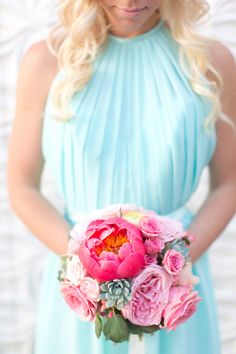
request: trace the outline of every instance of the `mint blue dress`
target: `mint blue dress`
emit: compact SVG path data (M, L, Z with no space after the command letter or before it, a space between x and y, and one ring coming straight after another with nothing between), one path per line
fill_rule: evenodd
M63 123L54 119L50 93L47 100L42 138L42 148L45 160L50 168L65 203L65 218L73 225L77 213L84 213L116 203L131 203L153 210L162 215L170 215L182 221L187 229L194 215L184 206L198 185L203 168L209 163L216 146L216 133L214 128L208 133L204 130L203 123L210 109L210 102L194 93L187 79L181 70L178 59L178 46L162 21L148 32L129 39L109 35L106 44L94 63L92 76L87 85L79 92L75 94L71 102L73 117L69 122ZM35 354L128 354L130 349L127 342L115 345L103 338L96 340L93 324L80 321L65 303L60 293L57 278L59 259L55 254L49 253L41 288L37 322ZM164 330L145 337L145 346L146 354L220 354L220 347L217 316L207 252L194 264L194 271L201 279L198 289L204 300L198 305L198 310L189 321L168 334ZM63 76L63 72L58 73L55 82Z

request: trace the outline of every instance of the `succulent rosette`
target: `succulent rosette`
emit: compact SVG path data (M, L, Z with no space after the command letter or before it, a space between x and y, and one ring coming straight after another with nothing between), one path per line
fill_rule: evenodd
M95 322L95 331L98 339L102 333L108 339L117 343L128 340L131 333L141 336L145 333L152 333L158 330L174 330L185 321L196 311L198 303L201 299L193 287L200 281L192 272L192 266L189 255L189 246L195 237L186 231L180 221L158 215L153 211L144 209L135 205L125 204L117 204L83 215L79 215L73 228L70 233L67 255L61 257L61 267L58 278L60 282L62 295L65 301L81 320Z

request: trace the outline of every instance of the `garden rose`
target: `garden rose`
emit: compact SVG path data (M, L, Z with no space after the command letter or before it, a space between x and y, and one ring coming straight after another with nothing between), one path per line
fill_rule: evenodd
M181 253L173 249L169 249L171 250L167 250L162 261L162 263L164 267L169 274L176 275L180 273L185 263L185 259Z
M77 313L77 314L82 320L87 321L91 321L95 319L97 307L97 302L95 301L89 300L87 296L81 291L80 287L77 287L69 283L63 283L61 287L61 292L66 302L73 311Z
M177 220L162 216L158 216L152 215L151 214L142 218L141 219L139 225L143 234L143 236L148 238L159 237L166 243L176 239L180 239L186 236L187 234L183 227L183 224Z
M144 326L155 325L159 325L161 321L163 311L168 302L169 294L169 290L172 284L173 277L166 272L161 266L157 265L151 264L144 269L134 280L134 282L132 285L131 297L131 301L122 309L122 315L127 319L133 323L139 325Z
M186 232L183 227L183 224L177 220L169 218L161 217L162 229L162 238L166 244L166 242L168 242L172 241L176 239L180 239L186 236Z
M167 333L171 330L175 330L177 326L186 321L190 317L191 317L196 310L196 306L198 302L202 300L198 295L197 291L191 292L191 288L183 286L175 286L170 289L170 294L168 304L166 308L163 313L164 321L164 327L168 329Z
M82 277L79 283L79 287L81 292L85 297L91 301L98 301L99 295L99 287L98 282L94 279L90 277Z
M78 253L82 264L90 275L99 281L107 281L119 278L126 278L133 277L140 271L144 264L144 260L145 248L143 243L141 231L134 225L119 217L113 217L115 218L93 220L88 226L86 232L86 239L82 242Z
M73 255L67 263L66 276L66 277L72 284L77 285L84 276L85 276L86 272L80 261L79 257L75 255Z
M197 276L193 275L192 270L192 264L191 262L187 262L183 269L180 273L176 284L178 285L192 287L199 283L199 279Z

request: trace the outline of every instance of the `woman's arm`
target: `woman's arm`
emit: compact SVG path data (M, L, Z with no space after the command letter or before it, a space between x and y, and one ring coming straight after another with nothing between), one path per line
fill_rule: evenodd
M23 59L20 68L17 85L17 94L16 111L12 134L10 141L8 169L8 186L11 205L22 220L28 227L49 249L58 254L62 254L66 252L68 240L69 225L60 214L40 193L40 181L44 163L41 150L41 136L43 121L43 114L48 93L51 83L58 70L56 59L52 56L48 50L45 42L40 42L33 45L26 54Z
M210 191L207 199L200 209L188 230L196 236L196 241L192 244L190 252L192 260L195 261L201 256L221 233L234 215L236 211L236 131L232 127L221 120L216 122L217 142L217 146L213 157L209 165L210 173ZM214 64L222 76L224 84L222 95L222 100L223 112L232 120L236 127L236 65L234 59L228 50L222 44L214 44L212 48L212 59Z

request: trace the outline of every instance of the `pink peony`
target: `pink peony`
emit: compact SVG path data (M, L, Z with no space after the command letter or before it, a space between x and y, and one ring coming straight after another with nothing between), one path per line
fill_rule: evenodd
M171 250L167 250L162 261L162 263L165 269L169 274L176 275L180 273L183 268L185 263L185 259L181 253L173 249L169 249Z
M89 299L86 294L84 294L81 290L79 286L75 286L69 283L63 283L61 287L61 292L64 298L64 299L71 309L79 316L81 320L87 321L91 321L95 319L96 312L97 308L97 301Z
M144 258L145 250L140 230L134 225L119 217L111 218L110 219L102 220L101 219L92 221L88 226L86 232L86 239L81 244L79 251L80 260L84 267L90 275L99 281L107 281L118 278L126 278L133 277L140 271L144 264Z
M183 286L175 286L170 289L169 301L167 306L163 313L164 321L164 327L168 329L168 333L171 330L175 330L177 326L181 324L186 321L190 317L191 317L196 310L196 306L198 302L202 300L198 295L197 291L191 292L191 288Z
M122 313L124 317L133 323L139 325L144 326L155 325L159 325L161 321L163 311L168 302L169 294L169 290L171 286L173 281L173 277L166 272L161 266L157 265L151 264L144 269L134 280L132 287L131 296L131 301L122 309Z
M151 255L155 255L160 252L164 249L165 245L163 241L163 240L158 237L154 237L150 239L146 239L144 242L146 254L147 253Z

